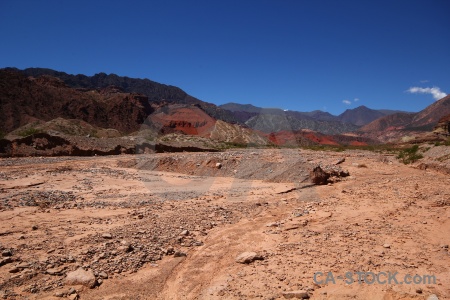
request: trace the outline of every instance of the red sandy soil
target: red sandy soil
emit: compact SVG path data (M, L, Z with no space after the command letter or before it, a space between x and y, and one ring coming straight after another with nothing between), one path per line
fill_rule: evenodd
M89 158L26 158L0 159L0 234L1 260L10 259L0 267L0 295L7 299L57 299L71 292L70 299L215 299L284 299L290 296L286 292L302 290L312 299L426 299L433 294L440 299L450 299L450 178L444 173L402 165L393 157L365 151L319 152L300 150L241 150L209 155L205 153L159 154L136 156L126 155ZM405 284L368 284L364 282L348 284L341 279L326 283L314 282L314 274L332 272L335 277L358 271L383 272L398 272L397 279L402 282L404 275L434 275L437 283ZM343 159L341 166L352 175L330 185L312 186L300 179L300 175L308 172L307 165L333 164ZM64 280L67 274L79 267L92 270L100 284L92 289L80 285L68 286ZM234 260L240 253L254 251L263 258L244 265ZM279 174L277 182L271 179L273 173ZM298 172L293 180L289 171ZM100 278L103 271L109 279ZM253 164L244 164L254 157Z

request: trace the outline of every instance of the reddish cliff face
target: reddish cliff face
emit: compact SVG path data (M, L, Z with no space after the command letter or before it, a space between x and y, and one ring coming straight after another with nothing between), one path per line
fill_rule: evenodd
M172 104L160 108L150 115L146 122L146 124L159 130L159 132L164 134L178 132L190 135L196 135L204 137L209 137L212 130L213 130L216 120L211 117L198 107L192 105Z
M9 132L34 120L49 121L58 117L82 120L98 127L116 129L122 132L126 133L138 130L145 119L153 110L148 102L147 97L137 94L124 93L113 87L100 90L86 90L74 89L67 86L59 79L48 76L42 76L37 78L27 77L17 72L6 70L0 70L0 124L2 132Z

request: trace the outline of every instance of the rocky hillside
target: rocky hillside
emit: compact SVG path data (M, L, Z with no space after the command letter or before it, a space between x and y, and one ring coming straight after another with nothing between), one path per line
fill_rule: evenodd
M381 117L385 116L385 114L379 111L368 108L365 106L359 106L359 107L352 109L348 109L345 111L338 117L341 122L354 124L360 126L366 125L367 124Z
M289 116L301 120L305 119L319 121L324 121L348 123L358 126L363 126L381 117L397 113L407 113L401 111L382 109L377 110L368 108L365 106L360 106L353 109L349 109L337 116L331 114L320 110L316 110L309 112L304 112L285 110L274 108L263 108L248 104L229 103L220 105L221 108L232 111L241 121L246 122L251 118L259 114L272 114Z
M406 126L412 128L422 128L425 130L431 130L434 126L440 119L442 117L450 114L450 95L447 96L435 102L421 111L414 115L414 117L411 123Z
M377 138L382 141L394 141L404 136L413 136L431 132L441 119L442 118L450 114L450 95L449 95L435 102L418 113L409 114L401 113L397 113L380 118L366 125L359 129L359 133L363 136L374 138Z
M302 129L307 129L317 131L326 134L339 134L353 131L359 128L358 126L352 124L335 121L334 122L328 121L319 121L308 118L298 118L288 114L281 114L263 113L253 117L246 121L246 125L255 130L269 133L281 131L294 131Z
M138 93L147 96L150 103L157 103L164 102L182 104L193 104L197 105L213 118L236 124L238 121L230 111L222 109L213 104L202 101L189 95L180 88L155 82L148 79L131 78L114 74L99 73L92 76L80 75L73 75L49 69L41 68L29 68L24 70L12 69L28 76L38 77L42 75L47 75L61 79L68 86L74 88L92 90L105 88L111 86L115 86L128 93Z
M49 121L57 117L82 120L92 125L104 128L112 128L125 133L138 130L145 119L153 110L146 96L134 93L126 93L117 88L108 87L97 90L79 90L69 87L61 80L52 76L28 77L21 73L11 70L0 70L0 130L6 133L27 124L37 121Z

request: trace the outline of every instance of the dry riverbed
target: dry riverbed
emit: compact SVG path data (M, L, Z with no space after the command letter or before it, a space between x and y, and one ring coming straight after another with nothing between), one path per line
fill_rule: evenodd
M0 299L275 299L298 298L323 299L450 299L450 176L431 169L425 170L401 164L394 157L363 151L327 152L299 150L272 150L238 150L216 153L189 153L110 156L106 157L6 158L0 161ZM336 179L326 185L312 185L308 173L317 165L348 170L351 176ZM373 281L373 277L358 278L359 271L385 276ZM245 259L239 262L236 257L246 252ZM412 284L404 284L405 279L411 279ZM389 280L389 273L397 275Z

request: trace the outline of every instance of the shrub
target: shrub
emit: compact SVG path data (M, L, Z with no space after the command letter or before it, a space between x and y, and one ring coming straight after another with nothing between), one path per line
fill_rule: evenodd
M18 135L24 137L35 134L43 132L42 131L42 130L34 128L35 127L30 127L32 128L25 129L19 132Z
M414 162L424 157L420 153L418 153L419 147L420 146L416 145L412 146L412 147L401 150L397 156L397 159L399 159L405 164L409 164Z

